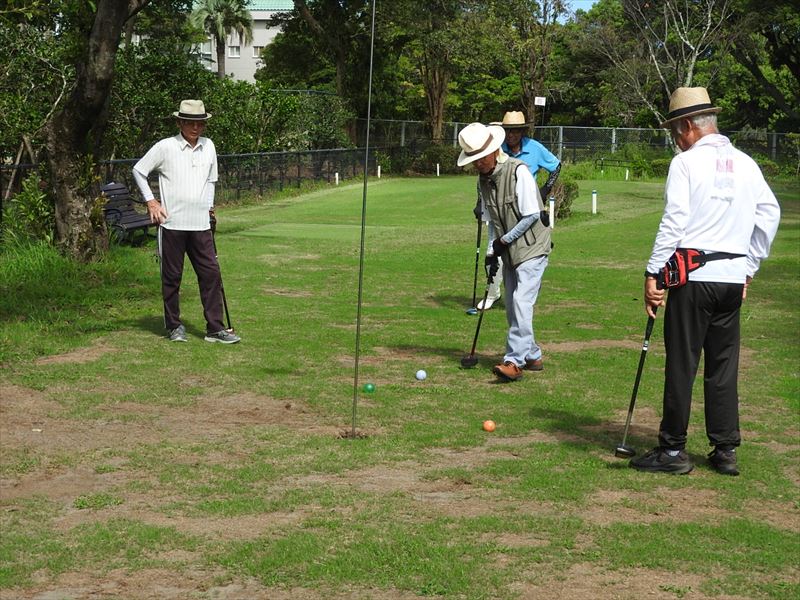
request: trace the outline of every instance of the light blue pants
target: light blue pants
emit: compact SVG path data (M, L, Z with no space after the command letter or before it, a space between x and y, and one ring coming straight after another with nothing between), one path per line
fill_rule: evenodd
M524 262L515 268L507 260L504 265L504 277L506 293L505 300L507 321L509 326L506 351L504 361L514 362L518 367L523 367L526 360L541 358L542 354L540 347L535 343L533 324L534 307L541 285L542 278L548 263L548 256L544 255Z

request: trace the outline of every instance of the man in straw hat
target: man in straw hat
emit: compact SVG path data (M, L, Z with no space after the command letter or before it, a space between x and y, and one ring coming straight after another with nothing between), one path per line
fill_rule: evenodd
M519 111L510 111L505 113L501 122L497 123L502 126L505 131L506 137L501 149L507 154L524 162L529 168L535 180L540 169L548 173L548 178L546 182L540 189L540 194L544 203L552 189L559 174L561 167L560 160L539 142L527 136L528 129L531 124L527 122L523 113ZM480 310L488 310L501 297L502 271L501 269L490 287L484 303L481 299L476 308ZM480 213L476 206L476 216L488 222L488 216ZM500 265L502 269L502 259L498 257L500 261ZM489 239L490 248L493 240Z
M685 284L670 289L664 320L664 335L666 355L663 413L656 449L630 461L630 466L642 471L688 473L694 467L685 450L693 387L701 352L705 354L704 383L706 433L713 449L708 456L710 466L719 473L738 476L736 449L740 444L737 383L740 339L740 308L750 283L762 260L767 257L779 223L780 209L758 166L750 157L733 147L728 138L718 133L717 114L721 109L713 106L704 87L681 88L671 94L668 117L660 126L669 128L675 143L682 152L674 157L670 165L665 191L665 208L645 274L644 293L646 313L652 318L665 298L663 271L666 262L678 248L707 252L707 261L697 261Z
M182 100L178 111L173 113L180 131L177 135L157 142L133 167L133 176L147 204L147 209L153 223L158 224L159 245L165 325L171 342L187 342L186 331L180 317L179 293L183 270L184 256L188 255L197 277L206 323L205 341L229 344L240 342L240 337L225 329L222 319L222 281L215 250L211 223L214 216L214 194L217 177L217 154L212 140L201 136L210 117L201 100ZM158 172L160 200L156 200L147 180L148 174Z
M505 355L501 364L496 365L493 371L501 381L514 381L521 378L523 369L538 371L543 369L541 348L535 343L533 325L533 311L552 245L542 200L532 175L524 162L509 157L500 149L505 137L504 129L500 126L471 123L459 132L459 141L462 151L457 162L459 167L473 162L479 174L478 182L482 212L489 215L489 234L493 240L494 257L504 256L504 272L506 283L506 314L509 327Z

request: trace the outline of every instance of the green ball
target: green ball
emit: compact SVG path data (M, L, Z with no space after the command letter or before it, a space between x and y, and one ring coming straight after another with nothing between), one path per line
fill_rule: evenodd
M375 389L375 385L372 383L367 383L363 385L363 390L368 393L372 393Z

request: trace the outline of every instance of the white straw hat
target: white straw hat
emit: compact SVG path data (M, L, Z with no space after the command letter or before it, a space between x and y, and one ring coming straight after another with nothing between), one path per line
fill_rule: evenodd
M462 150L457 162L457 166L463 166L490 154L500 148L505 138L505 132L502 127L494 125L487 126L476 122L470 124L463 128L459 134L459 144Z

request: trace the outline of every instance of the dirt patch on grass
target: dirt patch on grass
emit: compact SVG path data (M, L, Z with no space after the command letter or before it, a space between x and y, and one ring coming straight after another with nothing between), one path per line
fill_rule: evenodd
M270 287L263 287L262 290L263 294L269 296L275 296L301 298L311 297L315 295L310 291L294 289L282 289Z
M673 600L684 597L694 600L747 600L745 596L720 595L708 596L699 591L704 579L700 576L681 571L679 578L674 572L645 569L609 571L592 564L576 563L559 574L540 577L538 573L532 576L532 583L510 585L513 592L517 593L520 600L531 600L543 598L557 598L561 600L585 600L589 598L602 598L608 600L642 598L658 600Z
M578 341L562 342L552 342L548 343L545 349L547 353L551 352L556 353L561 352L565 353L580 352L589 350L606 349L635 349L637 348L637 342L631 339L627 340L613 339L599 339L595 340ZM582 328L591 328L589 325ZM638 346L641 350L641 345L639 342Z
M37 365L60 364L85 364L96 360L109 353L118 350L103 341L97 341L92 346L80 348L61 354L48 356L40 358L35 361Z
M618 522L645 524L668 521L676 523L707 522L737 516L735 513L720 507L718 494L712 490L694 489L674 489L659 487L649 492L632 492L628 490L600 490L589 497L581 514L581 518L594 525L605 526Z
M252 393L201 397L190 407L120 402L98 407L103 417L92 419L71 419L62 417L63 409L57 402L46 399L41 392L18 386L9 386L0 391L0 449L5 457L24 450L41 460L46 468L17 475L12 474L0 480L0 497L7 500L36 494L59 500L82 493L91 493L124 483L113 473L97 473L89 467L80 465L68 467L61 464L83 460L87 454L112 448L115 453L129 451L140 446L164 443L177 444L217 439L248 426L281 426L310 435L336 436L341 429L339 425L320 425L318 416L305 402L298 400L286 401Z

